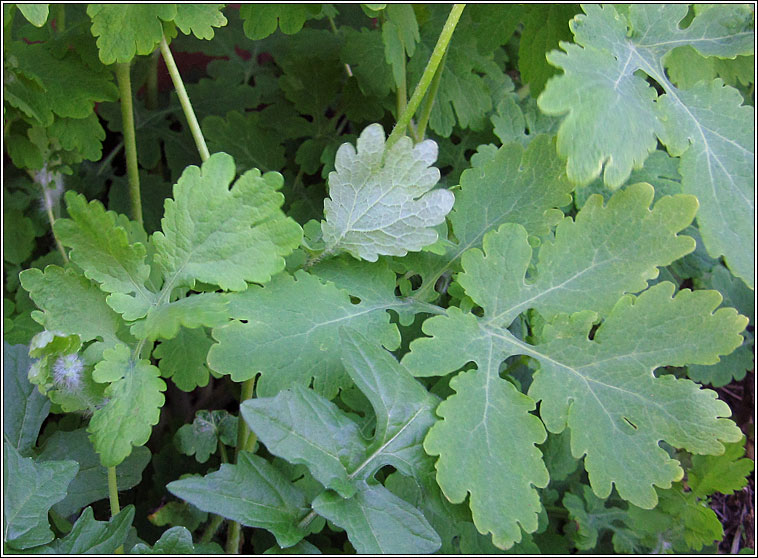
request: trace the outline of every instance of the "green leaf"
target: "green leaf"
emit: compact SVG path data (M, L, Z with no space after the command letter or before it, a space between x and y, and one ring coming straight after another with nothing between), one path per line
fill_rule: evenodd
M49 545L35 551L48 554L115 554L125 542L133 521L135 510L134 506L129 505L107 521L98 521L94 519L94 515L91 507L86 508L79 517L71 530L65 537L56 540Z
M7 210L3 210L3 261L13 264L21 264L31 256L35 246L35 234L33 222L20 211L15 209Z
M577 44L562 43L565 52L555 51L548 54L548 62L564 70L563 76L552 78L538 100L540 108L548 114L558 115L568 113L558 132L558 151L568 159L567 173L572 181L584 185L598 176L605 164L604 180L609 187L616 188L624 182L633 168L639 168L660 139L672 155L681 156L680 170L684 192L697 195L701 204L698 220L708 252L713 257L724 256L730 269L752 288L754 283L754 265L752 253L743 239L753 235L753 108L742 104L742 95L719 80L698 83L686 90L675 88L663 72L663 58L676 46L690 45L702 54L728 58L752 53L754 38L749 7L745 6L721 6L700 12L685 29L678 28L679 21L688 13L685 5L637 5L630 8L628 18L618 13L614 6L589 6L570 23ZM638 74L640 70L658 83L665 93L661 96Z
M295 554L299 555L308 554L321 554L320 550L314 545L306 540L303 540L295 545L287 548L282 548L277 545L270 548L263 552L263 554Z
M692 466L688 471L688 484L693 493L699 498L703 498L717 492L725 494L731 494L745 487L748 481L747 477L754 468L753 460L745 457L745 438L735 443L725 444L725 452L721 455L693 455L692 460Z
M138 543L131 549L130 554L154 554L167 555L190 554L220 554L224 551L215 543L194 545L191 534L184 526L177 526L164 531L159 540L151 547L144 543Z
M438 407L437 413L443 420L433 427L424 441L424 449L431 455L440 455L437 465L437 481L445 495L452 503L462 503L470 493L470 505L475 525L481 534L493 533L493 545L504 548L522 540L519 523L527 533L537 530L537 517L542 505L535 489L547 487L549 476L536 445L545 441L546 433L541 421L529 412L536 406L530 398L522 394L510 383L498 377L501 356L494 352L494 342L489 352L491 359L478 358L479 370L460 373L450 381L450 387L457 392ZM519 502L518 507L508 506L506 502Z
M73 461L56 461L44 463L38 463L29 458L23 458L11 444L3 443L3 493L4 502L3 525L3 535L4 543L15 549L21 550L48 543L55 537L48 523L48 512L50 507L65 497L67 487L77 473L78 465Z
M47 21L49 13L49 4L31 4L21 3L16 5L26 19L36 27L42 27Z
M247 288L246 281L265 282L273 275L284 269L284 257L299 245L302 231L297 223L283 215L280 209L284 197L277 191L283 183L282 176L275 172L262 175L257 169L247 171L229 188L235 173L234 161L228 154L215 153L201 167L188 166L174 187L174 200L167 199L162 224L163 232L155 232L152 238L156 252L155 259L173 286L193 286L196 280L219 285L222 289L239 291Z
M219 116L207 116L202 123L202 128L211 150L226 152L233 156L237 164L243 169L258 168L265 172L282 170L286 162L284 148L281 144L279 135L274 131L264 128L260 122L260 115L255 112L248 112L243 115L236 111L231 111L223 118Z
M136 55L146 55L152 53L158 45L163 34L162 20L169 21L177 17L177 6L173 4L152 5L140 4L124 5L90 4L87 8L87 13L92 20L91 33L96 37L100 60L103 64L124 63L128 62ZM187 25L189 18L181 20Z
M124 315L124 319L134 320L144 316L152 305L156 304L158 295L145 286L150 276L150 267L146 261L146 248L144 244L131 242L126 229L117 223L118 217L116 213L106 210L97 199L87 203L86 198L70 190L65 196L70 219L58 219L53 228L63 246L71 247L70 258L83 269L85 276L99 283L101 289L111 294L106 300L113 309Z
M351 497L356 489L354 479L360 481L370 478L382 466L388 464L411 476L427 458L421 449L421 440L434 419L432 411L437 402L388 352L372 343L356 330L343 329L340 333L342 340L343 362L351 378L368 398L376 414L376 427L373 442L367 443L362 437L359 426L329 401L312 391L298 386L281 392L274 398L258 398L245 402L241 407L242 416L271 452L291 462L306 464L316 479L328 488L334 489L344 497Z
M279 545L285 547L294 545L308 533L297 525L308 512L304 494L287 480L282 474L264 459L247 452L240 452L237 465L223 464L220 469L201 478L187 478L169 483L167 487L171 493L191 503L203 511L217 514L247 526L263 528L273 533Z
M118 333L121 322L119 316L107 305L105 296L93 283L70 268L65 270L57 266L49 265L43 272L35 268L24 270L20 275L21 284L29 293L32 299L44 312L35 311L32 316L48 330L79 335L83 341L101 338L107 344L115 344L119 342Z
M5 99L13 106L18 108L28 116L38 121L40 125L49 126L54 122L54 115L77 119L88 118L92 113L96 102L118 100L118 92L111 74L103 69L99 70L87 67L76 54L71 53L60 59L53 56L45 44L29 44L10 42L6 47L6 56L16 62L8 68L10 75L4 85Z
M238 418L232 416L226 411L213 410L215 411L200 410L196 414L194 421L190 424L186 424L179 428L174 437L174 443L181 453L188 455L194 455L198 462L205 463L211 455L216 452L219 440L228 445L232 446L236 445L237 425Z
M641 506L654 507L656 499L652 484L665 487L683 475L679 467L657 443L661 440L696 453L720 453L723 442L735 441L740 432L731 421L719 418L731 414L727 406L692 382L668 376L656 378L651 373L657 366L712 362L738 347L746 320L730 308L712 313L722 298L714 291L682 291L672 300L673 285L663 282L649 289L636 299L623 293L643 289L658 269L692 249L692 241L675 235L691 220L695 207L690 196L662 198L651 212L648 208L654 192L648 185L636 185L616 194L604 209L599 196L590 199L574 221L568 217L557 228L555 241L543 244L530 283L523 281L532 256L525 229L519 225L505 225L484 237L484 252L474 249L463 255L464 273L457 278L469 296L485 310L483 319L451 307L445 315L425 321L423 331L433 338L415 340L402 362L417 375L441 375L458 369L470 361L477 362L478 371L461 373L450 385L459 392L441 405L439 411L455 418L436 424L425 443L426 450L439 454L438 479L446 494L461 481L439 475L446 460L451 470L462 460L457 448L473 444L486 448L492 420L500 424L498 444L506 444L506 436L517 441L527 427L513 428L514 419L504 420L488 411L494 385L512 393L511 400L524 398L499 379L500 363L511 355L524 354L536 359L541 367L528 390L530 399L541 402L540 415L548 430L557 434L570 425L572 453L577 460L586 454L585 464L595 494L606 498L614 482L621 497ZM571 317L559 316L543 333L543 343L535 346L524 343L505 329L519 313L534 307L548 320L560 313L583 311ZM506 537L501 517L510 500L478 509L471 500L474 519L486 511L495 530L493 540L498 546L511 544L517 532ZM479 432L452 435L464 405L472 428L481 420ZM533 466L526 474L515 474L523 482L543 486L547 477ZM457 476L473 484L481 478L480 490L489 496L493 476L461 475L458 467ZM512 454L522 455L545 438L534 426L534 432ZM509 487L514 481L510 477L517 464L499 465L498 473ZM590 341L587 336L600 311L605 320ZM529 401L525 399L520 421L531 421ZM630 463L645 463L644 469L629 470ZM623 273L616 266L616 256L624 260ZM457 502L466 496L459 489L454 497ZM499 404L500 414L514 407ZM591 281L592 289L581 287L584 280ZM470 411L478 400L476 419ZM524 514L523 505L512 513ZM699 424L694 432L688 425Z
M350 144L343 144L337 152L334 171L329 176L329 199L324 201L324 212L326 219L321 225L328 253L348 252L357 258L376 261L379 255L404 255L409 251L418 251L437 240L437 234L433 227L444 221L444 217L452 208L454 197L451 192L441 189L429 192L439 179L439 171L431 166L437 157L437 145L429 139L413 147L409 138L402 138L393 146L385 151L385 134L380 124L373 124L362 131L357 143L357 150Z
M415 51L415 45L420 39L418 24L412 5L407 4L390 4L384 11L385 18L382 25L382 40L384 44L385 61L391 66L396 87L400 87L405 80L405 56L412 57Z
M107 137L96 114L92 113L87 118L57 118L46 131L51 137L56 138L62 148L76 153L83 158L92 161L100 161L102 154L102 141Z
M559 46L559 41L569 41L572 37L568 23L579 11L579 4L533 4L525 7L523 18L524 26L519 43L518 64L521 75L522 81L529 84L530 95L535 98L542 92L548 79L557 72L546 61L545 54Z
M285 459L291 463L306 465L317 480L327 488L335 490L344 498L352 497L356 490L349 472L355 470L366 453L367 444L361 436L359 425L350 418L334 404L311 390L297 385L290 389L283 390L274 398L257 398L246 401L240 406L241 415L271 453Z
M176 4L176 15L173 20L176 25L184 34L188 34L192 33L196 38L211 40L214 36L214 32L213 27L222 27L227 24L227 20L222 13L223 4Z
M78 472L70 484L65 498L54 505L52 509L63 517L68 517L79 512L83 507L108 497L108 488L107 469L102 466L85 429L81 428L73 431L57 431L45 440L38 458L39 462L57 461L66 459L76 461L79 466ZM138 485L142 478L142 473L150 461L151 453L146 447L138 447L116 468L117 482L119 490L127 490Z
M596 497L589 486L581 485L581 497L568 491L563 497L562 504L568 510L570 518L576 527L570 526L567 534L578 550L587 550L596 547L598 542L598 538L602 531L609 530L616 532L620 531L627 519L627 511L615 506L606 507L606 501ZM617 551L622 552L617 547Z
M10 444L22 455L29 455L36 442L40 427L50 411L50 401L39 392L34 385L29 382L27 375L32 362L28 355L28 347L24 345L11 345L4 341L3 346L3 390L4 398L3 421L3 429L4 443Z
M570 193L573 187L566 178L562 162L556 155L554 140L547 135L538 135L525 149L515 143L504 145L490 156L474 157L472 167L461 174L460 189L456 194L456 203L448 218L459 243L452 245L443 258L432 258L432 264L426 271L421 289L413 295L417 298L423 298L433 291L434 285L443 274L457 264L462 254L471 247L480 246L483 237L488 232L496 229L504 223L520 223L532 235L545 236L563 215L558 208L570 203Z
M340 59L343 63L349 64L360 90L364 96L375 96L381 98L386 97L392 89L392 81L393 77L392 70L385 60L385 47L382 42L382 35L379 30L362 29L359 31L345 26L340 32L344 35L345 39L340 51Z
M208 514L198 509L194 506L185 502L170 501L148 516L148 520L154 525L161 526L169 525L174 526L181 526L187 528L190 532L194 531L203 523L208 519Z
M248 38L255 40L263 39L275 32L278 28L288 36L299 32L306 21L319 13L321 7L317 4L304 5L296 4L271 4L267 5L261 4L246 4L240 7L240 16L244 22L244 31Z
M208 363L211 368L223 374L230 374L233 381L240 382L262 374L257 383L257 394L262 397L273 396L281 390L296 384L309 385L313 377L316 391L328 398L333 398L339 389L347 380L339 355L339 327L346 326L356 328L392 350L398 347L400 340L398 331L386 311L390 306L385 302L364 301L353 305L347 293L301 270L294 275L280 274L264 287L252 286L243 293L229 295L231 323L213 329L213 337L217 342L208 352ZM252 345L257 349L252 352L246 348ZM304 300L310 301L309 305L302 305Z
M191 329L181 328L176 336L168 340L162 340L153 352L153 356L160 359L159 366L162 378L171 378L176 386L183 391L190 392L197 387L203 387L207 385L209 380L209 370L206 364L206 358L209 350L213 343L209 336L203 328Z
M159 338L169 340L176 337L182 327L192 329L204 326L211 327L219 325L227 321L228 317L227 307L228 301L221 293L202 293L183 298L171 303L160 305L150 310L146 318L135 323L131 328L132 335L140 339L148 339L153 340Z
M118 466L132 451L132 446L141 446L149 440L153 425L157 424L165 398L161 392L166 390L166 384L159 377L159 370L145 359L135 360L126 345L120 344L103 352L103 360L96 365L93 375L95 380L102 383L111 382L104 392L108 402L103 408L95 411L88 428L94 446L104 467Z
M380 485L371 485L361 482L358 486L358 491L354 497L346 499L333 492L324 492L314 500L313 507L319 514L346 530L350 541L359 554L401 554L408 555L432 553L440 547L440 538L419 511Z

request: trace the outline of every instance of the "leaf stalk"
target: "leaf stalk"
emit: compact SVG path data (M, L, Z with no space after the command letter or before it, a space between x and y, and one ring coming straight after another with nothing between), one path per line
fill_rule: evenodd
M387 150L403 135L411 120L433 80L435 74L443 58L464 8L466 4L455 4L452 8L424 71L405 110L398 120L386 143Z
M181 77L164 35L161 39L160 48L170 76L171 78L194 140L202 161L206 161L210 156L205 140L185 88Z

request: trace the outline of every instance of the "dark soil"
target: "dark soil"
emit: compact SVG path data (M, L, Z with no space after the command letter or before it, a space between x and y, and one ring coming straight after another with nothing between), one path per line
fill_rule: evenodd
M712 497L711 506L723 524L724 537L719 546L719 553L733 554L744 548L755 549L755 472L753 472L747 485L741 490L730 495L716 494ZM734 419L746 436L746 457L754 460L755 428L755 370L749 372L743 380L716 389L721 399L727 402L731 407Z

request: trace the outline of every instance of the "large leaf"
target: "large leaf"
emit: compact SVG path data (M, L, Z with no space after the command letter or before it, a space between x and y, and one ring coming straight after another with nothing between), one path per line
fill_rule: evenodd
M46 439L37 458L39 462L70 460L77 462L79 466L78 472L70 484L65 498L53 506L53 510L63 517L68 517L78 512L86 505L108 497L108 473L106 468L102 466L85 429L81 428L73 431L65 431L59 430ZM143 471L150 461L151 453L146 447L137 447L116 469L117 484L120 490L127 490L137 485L142 479Z
M558 131L558 151L568 158L568 177L578 183L587 184L604 169L604 183L613 188L620 186L634 168L639 168L660 139L672 155L681 156L680 170L684 192L697 195L701 204L698 221L709 254L714 257L724 256L730 269L752 288L754 284L754 262L749 240L753 235L754 130L752 126L754 109L743 105L742 95L719 80L698 83L687 91L676 88L668 79L663 69L665 56L675 47L689 45L703 55L729 58L753 52L754 34L750 7L746 5L715 6L700 11L686 28L680 29L679 23L687 13L686 5L632 5L626 18L613 6L588 5L570 24L577 44L561 43L565 52L555 51L548 54L548 62L564 70L564 75L550 79L538 101L540 108L548 114L568 114ZM646 81L640 70L655 81L665 92L660 96Z
M439 485L452 501L462 501L469 490L474 521L480 531L492 530L494 544L507 547L520 538L516 524L534 530L539 503L532 485L544 486L548 479L533 445L544 441L544 431L529 410L541 399L540 415L548 431L559 432L569 425L574 458L584 457L594 491L602 498L609 494L613 482L622 497L645 508L656 505L655 485L666 487L683 475L680 467L657 443L661 440L696 453L720 453L724 443L739 438L739 430L726 418L731 411L710 392L689 381L667 376L656 378L651 373L658 366L713 362L739 345L746 320L731 309L714 310L722 298L714 291L682 292L672 299L673 285L662 282L636 298L623 293L640 291L657 273L656 266L666 265L694 248L692 240L675 235L691 221L696 206L688 195L661 199L651 212L648 208L654 192L648 185L636 185L616 194L604 208L600 196L591 197L575 221L567 218L557 228L555 240L543 245L530 283L524 281L532 255L524 227L508 223L485 237L484 252L475 249L464 254L460 282L469 296L485 310L483 319L451 307L447 315L429 319L422 328L433 338L416 340L403 361L417 375L443 375L474 361L479 370L460 373L450 384L457 392L438 408L444 420L433 427L425 442L425 449L440 456L437 464ZM525 398L499 376L500 364L510 355L531 355L541 366ZM554 323L545 327L539 346L529 345L505 329L519 313L534 307ZM479 462L467 464L467 455L491 455L490 475L461 474L461 469L482 466ZM524 469L522 457L511 463L499 450L511 455L531 455L536 464ZM497 497L521 485L518 507L509 504L514 499ZM590 341L587 334L600 313L605 320ZM617 258L623 258L624 273L617 272ZM591 277L592 290L581 286ZM459 424L464 419L471 423L468 429Z
M196 280L217 284L223 289L240 291L247 288L246 281L265 282L284 268L284 257L299 245L302 233L300 227L291 219L285 217L280 209L285 198L276 191L283 185L283 178L277 173L262 174L255 169L246 172L228 189L236 173L233 159L225 153L215 153L201 167L188 166L174 187L174 199L166 200L161 232L153 234L157 260L171 286L193 285Z
M376 415L376 427L373 441L369 443L362 436L358 425L334 404L311 390L299 387L283 391L273 398L258 398L247 401L241 405L242 416L271 452L292 462L306 464L316 479L328 488L332 488L346 498L353 496L359 483L368 479L383 465L391 465L407 475L413 475L426 458L421 448L421 440L435 419L432 411L437 402L389 353L355 330L341 329L343 362L351 378L372 404Z
M3 443L3 496L4 500L3 527L3 541L13 548L24 549L44 544L52 540L54 536L48 521L48 512L51 506L65 497L67 486L76 474L78 467L76 462L67 460L38 463L29 458L23 458L10 443Z
M529 234L543 236L563 217L558 208L570 203L570 192L574 189L566 177L564 165L555 152L555 140L546 135L537 135L526 149L515 143L508 144L493 152L481 152L472 158L472 168L465 170L460 177L460 190L456 195L456 204L448 217L458 243L449 247L443 257L422 255L431 261L425 265L424 283L413 297L426 298L432 293L435 283L443 273L453 269L458 264L461 254L470 248L480 246L483 235L505 223L516 222L524 226ZM410 267L415 262L411 259Z
M293 546L307 534L297 523L307 514L305 495L293 485L276 469L264 459L246 452L240 452L237 464L233 465L224 464L219 471L209 474L202 478L192 477L172 482L167 485L169 491L204 511L217 514L247 526L264 528L273 533L279 545L283 547Z
M120 464L132 451L132 446L140 446L147 442L152 431L152 426L158 423L161 408L165 400L162 393L166 388L165 382L160 378L158 369L146 360L133 358L127 346L122 344L104 352L102 361L97 364L93 373L94 380L101 383L111 382L104 392L108 401L105 406L95 412L88 427L94 447L100 456L101 465L111 467Z
M385 149L385 136L381 124L372 124L362 132L357 142L357 150L350 144L343 144L336 153L335 171L329 174L329 199L323 203L326 220L321 224L327 253L348 252L358 258L376 262L379 255L404 255L409 251L418 251L437 240L437 234L433 227L444 221L445 216L453 206L454 195L446 190L431 190L439 179L439 171L431 166L437 158L437 145L429 139L414 147L409 137L400 138L390 149Z
M3 348L3 395L4 399L3 418L3 431L4 443L10 444L22 455L28 455L35 445L40 428L50 409L50 401L39 392L34 385L29 382L28 374L32 361L28 355L28 347L24 345L10 345L4 341Z
M359 554L390 554L411 555L432 553L440 547L440 538L428 523L421 512L380 485L371 485L361 482L354 497L346 499L333 492L324 492L314 500L313 507L320 514L347 531L348 537Z
M243 293L229 295L231 323L213 329L213 337L219 342L212 346L208 354L208 363L213 370L230 375L234 381L244 381L261 372L257 390L261 397L273 396L281 390L294 384L308 385L315 377L315 389L329 398L334 397L346 377L339 355L339 328L343 326L353 327L378 340L389 349L396 349L400 341L396 326L391 324L387 310L392 305L387 301L367 297L358 304L353 304L348 294L329 282L325 284L315 276L299 270L293 277L282 273L264 287L252 286ZM245 347L256 345L256 350L252 352ZM405 306L401 301L395 301L397 307Z
M86 508L76 521L71 530L64 538L57 539L47 546L40 548L34 548L35 552L50 554L116 554L125 541L132 525L135 511L134 506L129 505L107 521L98 521L94 519L93 511L91 507Z

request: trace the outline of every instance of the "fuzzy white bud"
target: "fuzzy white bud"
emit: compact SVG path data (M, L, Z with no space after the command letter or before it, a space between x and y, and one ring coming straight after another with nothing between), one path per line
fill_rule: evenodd
M80 357L76 354L70 354L59 357L53 365L53 379L55 383L59 388L63 388L72 392L78 391L81 386L82 376L84 365Z

